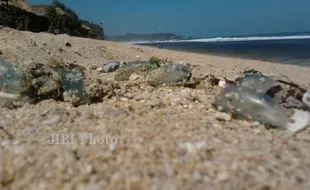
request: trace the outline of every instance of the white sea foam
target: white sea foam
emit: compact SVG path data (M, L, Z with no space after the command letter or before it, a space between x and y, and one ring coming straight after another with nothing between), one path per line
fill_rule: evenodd
M207 38L198 39L184 40L178 40L160 41L143 41L129 42L127 43L134 44L146 44L163 43L167 43L194 42L225 42L244 41L253 41L272 40L283 40L302 39L310 39L310 35L301 35L299 36L271 36L261 37L257 36L247 37L225 37Z

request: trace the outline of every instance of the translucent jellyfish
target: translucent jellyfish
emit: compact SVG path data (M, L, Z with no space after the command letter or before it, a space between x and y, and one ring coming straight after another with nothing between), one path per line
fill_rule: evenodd
M237 85L240 86L253 89L257 91L258 92L265 93L270 89L273 87L280 85L273 79L260 73L255 73L253 74L247 74L243 77L237 81Z
M269 96L263 93L257 93L256 91L249 88L245 88L240 86L232 86L224 89L220 95L217 98L214 104L219 111L223 111L232 113L234 117L243 119L247 119L261 122L261 123L270 125L274 127L285 127L287 120L286 112L284 108L273 99Z
M168 64L170 65L165 65L158 68L150 72L149 76L148 77L148 82L152 85L170 84L173 83L188 81L190 78L192 74L190 69L187 66L179 64Z
M64 91L70 92L75 94L76 96L82 100L87 100L87 96L85 95L84 86L84 78L82 73L74 71L69 71L71 72L64 72L61 74L63 78L62 80L62 84Z
M158 66L150 62L146 61L131 62L127 62L123 61L121 62L110 62L105 64L101 67L99 69L104 72L106 73L110 72L114 72L118 70L118 69L132 67L141 67L142 65L147 66L157 67Z
M145 75L147 74L158 67L159 66L146 61L142 61L138 62L130 62L121 66L121 68L117 70L117 71L114 77L116 81L122 81L129 80L130 76L134 73L140 75Z
M15 67L12 65L6 62L2 59L0 57L0 90L4 92L11 93L19 93L21 90L21 83L23 79L22 75L17 72Z
M12 65L7 63L1 58L0 59L0 77L4 75L4 73L5 73L10 69L12 68Z
M121 64L120 62L109 62L111 63L106 63L102 68L103 72L107 73L109 72L113 72L120 68Z

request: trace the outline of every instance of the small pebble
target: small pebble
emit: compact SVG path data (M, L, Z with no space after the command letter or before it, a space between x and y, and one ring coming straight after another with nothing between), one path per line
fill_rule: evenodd
M61 116L59 115L55 115L57 116L54 116L45 120L41 122L41 124L46 125L50 125L58 123L61 119Z
M255 128L253 132L256 134L258 134L262 131L261 130L260 128L256 128L256 130Z
M224 110L222 106L217 106L217 110L221 111L225 111Z
M226 93L225 96L227 98L232 98L232 94L230 93Z
M102 67L99 67L95 69L100 72L104 70L103 69Z
M91 70L97 70L98 66L97 65L93 65L88 68Z
M110 151L114 151L116 147L116 144L109 144L109 146L108 146Z
M224 80L220 80L218 84L219 87L224 88L226 87L226 81Z
M260 124L260 122L256 121L255 121L251 123L251 126L254 127L258 127Z
M132 74L131 75L129 79L130 81L134 81L138 80L142 78L143 77L135 73L134 73Z
M125 97L121 97L120 100L124 102L128 101L129 99Z
M229 177L228 172L226 171L222 171L220 172L219 172L216 179L218 182L222 182L227 180Z
M65 45L68 47L72 47L71 43L67 42Z
M223 112L217 112L215 116L217 120L222 121L230 121L232 119L231 115Z
M89 174L94 172L94 168L93 167L91 164L88 164L86 168L87 173L89 173Z

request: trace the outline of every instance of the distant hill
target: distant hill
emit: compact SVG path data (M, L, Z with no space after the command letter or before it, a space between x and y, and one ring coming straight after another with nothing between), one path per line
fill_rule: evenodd
M52 4L46 4L34 5L29 3L25 0L0 0L0 25L9 27L20 30L25 30L35 32L47 32L57 34L61 34L65 33L72 36L84 37L87 38L104 39L104 35L103 28L99 25L95 23L85 20L79 19L78 15L71 9L60 2L56 0L53 1Z
M142 34L128 33L124 35L114 36L106 36L106 40L111 41L121 42L125 42L136 41L136 42L143 41L161 41L179 39L184 39L184 37L183 36L171 33L160 33L146 34Z

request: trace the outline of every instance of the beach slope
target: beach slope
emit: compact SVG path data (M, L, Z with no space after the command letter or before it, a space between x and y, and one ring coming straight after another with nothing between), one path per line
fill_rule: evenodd
M212 74L218 78L233 78L248 69L255 69L283 80L292 81L306 88L310 87L309 75L310 68L251 60L188 53L89 39L43 33L23 32L6 28L0 28L0 55L8 62L22 66L34 62L48 64L51 59L60 60L67 64L74 64L85 68L85 76L95 81L111 82L119 87L114 95L108 96L97 103L75 107L71 103L49 99L41 101L36 104L26 104L18 108L12 109L0 107L0 189L93 189L159 189L171 190L178 189L258 189L262 190L279 189L310 189L310 160L309 154L310 128L294 135L282 130L267 129L262 125L248 121L234 120L224 117L220 119L218 112L210 105L220 88L203 81L196 89L180 86L150 86L137 76L128 82L113 81L113 73L105 74L91 68L113 61L126 61L147 60L153 56L189 65L193 72L193 76L198 78ZM57 144L49 144L52 135L58 134L62 141ZM73 139L70 144L66 143L68 139Z

